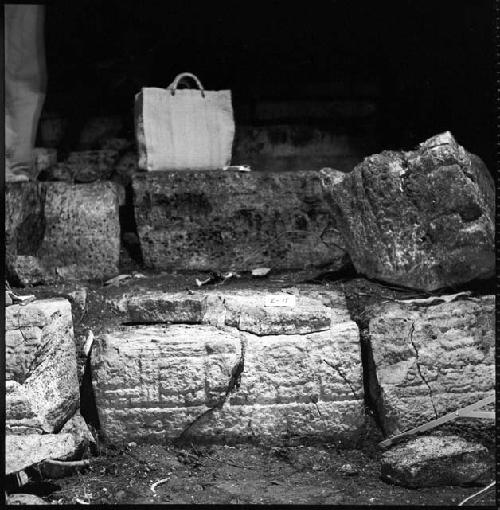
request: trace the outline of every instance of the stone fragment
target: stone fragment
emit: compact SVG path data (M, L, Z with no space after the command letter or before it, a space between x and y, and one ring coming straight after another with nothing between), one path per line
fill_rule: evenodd
M330 202L324 198L329 188L323 185L324 175L319 172L291 172L277 173L213 171L207 172L191 171L140 172L133 176L135 217L145 265L152 268L169 270L178 269L224 271L230 270L241 271L263 266L275 269L288 269L329 265L333 271L344 267L347 261L340 236L337 232Z
M12 305L13 303L11 296L9 291L5 291L5 305L6 307Z
M52 148L36 147L33 151L34 156L36 173L38 174L42 171L51 167L57 163L57 150Z
M487 448L479 444L469 442L457 436L421 436L403 445L395 447L383 454L381 462L381 476L384 481L411 488L431 487L449 485L460 485L471 484L477 481L491 469L493 463Z
M369 336L376 373L381 392L378 411L388 434L407 430L484 398L495 388L495 364L494 360L495 344L495 296L482 296L427 306L420 306L407 303L387 303L370 308Z
M86 448L95 443L95 440L87 424L82 416L78 410L65 424L61 430L61 433L71 433L75 438L79 444Z
M81 448L74 435L69 433L60 433L58 434L35 434L21 435L7 434L5 438L6 446L5 466L6 474L14 473L47 459L66 460L70 460L74 458L77 453Z
M483 161L457 144L451 133L447 132L423 142L417 150L406 152L385 151L367 158L342 179L331 185L333 215L345 241L347 250L357 271L367 276L402 286L432 291L465 283L477 278L490 278L494 273L495 264L494 243L494 182Z
M7 396L7 432L12 433L22 433L27 430L37 429L46 432L57 432L74 412L79 403L79 389L76 364L76 352L73 334L71 304L65 299L56 298L36 301L25 306L13 305L6 309L6 378L19 384L10 383L10 390Z
M356 324L350 320L344 296L338 292L304 288L298 289L297 308L285 311L283 307L265 307L266 292L243 290L198 292L194 294L149 293L129 299L129 317L140 322L185 322L190 324L144 326L113 331L95 340L91 360L93 384L102 432L111 442L174 440L184 432L192 438L213 441L260 439L275 442L287 437L332 438L346 444L356 439L365 423L359 334Z
M68 293L68 298L77 314L79 315L83 314L86 308L87 296L87 287L78 287L77 289Z
M46 501L39 497L33 494L12 494L8 495L6 501L7 505L49 505Z
M57 479L81 473L88 469L90 465L90 461L86 459L74 461L61 461L48 459L50 460L44 460L40 465L40 471L43 478L50 479Z
M70 185L63 183L51 183L30 182L7 184L6 201L6 264L7 276L10 281L23 284L44 282L49 283L62 280L95 279L106 279L118 273L118 267L120 244L120 230L118 214L118 201L116 185L110 182L81 185Z

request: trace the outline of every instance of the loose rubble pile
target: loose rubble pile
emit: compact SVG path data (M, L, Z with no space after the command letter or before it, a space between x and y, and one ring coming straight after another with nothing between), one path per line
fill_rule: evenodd
M367 430L378 428L384 436L394 435L483 398L494 390L494 296L467 292L450 295L453 286L491 277L494 270L494 200L492 180L483 164L446 133L424 142L415 152L386 152L368 158L347 175L330 169L289 174L170 172L155 175L131 173L135 163L118 158L126 146L70 155L66 163L46 166L45 176L71 175L71 183L18 183L8 185L6 200L7 278L15 285L106 279L119 275L120 230L119 211L127 202L117 183L92 181L116 176L118 161L133 204L138 237L145 265L153 269L231 271L232 279L209 278L192 289L127 292L125 286L138 278L113 278L114 285L125 289L110 301L118 322L89 336L85 348L73 336L73 317L85 314L86 289L79 288L64 298L6 301L6 346L7 474L19 473L36 464L46 476L54 478L87 465L80 460L94 439L78 410L80 401L79 368L86 365L86 376L91 380L102 441L109 444L195 440L214 442L258 441L272 443L330 440L344 446L354 445ZM381 475L385 480L410 487L476 482L491 465L484 448L452 437L420 437L383 454ZM332 271L345 270L351 262L361 275L420 291L421 299L380 300L354 315L344 289L303 283L290 287L265 284L269 271L263 271L259 285L237 283L239 274L265 265L273 272L313 266Z

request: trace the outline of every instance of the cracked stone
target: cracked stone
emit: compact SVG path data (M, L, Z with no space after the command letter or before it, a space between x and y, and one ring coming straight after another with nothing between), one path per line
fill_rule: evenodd
M465 283L477 278L491 278L495 271L494 230L495 207L493 179L482 161L459 146L451 134L447 132L427 140L415 151L403 152L387 151L368 157L351 172L331 185L332 210L354 266L359 273L393 284L430 291Z
M58 431L72 415L79 404L79 388L76 363L76 351L72 323L71 304L65 299L55 298L34 301L25 306L13 305L6 309L6 376L10 384L10 390L7 396L7 433L23 433L23 431L35 429L50 433Z
M475 483L483 477L493 466L492 459L486 447L482 445L469 442L457 436L422 436L408 442L404 445L396 447L384 453L381 462L381 476L384 481L411 488L430 487L448 485L463 485Z
M346 443L357 438L365 424L362 377L358 327L349 317L344 297L340 292L311 290L301 286L297 293L297 307L283 314L283 307L265 308L265 292L235 291L221 293L217 290L192 294L148 293L143 301L140 296L129 301L129 313L135 313L135 319L159 321L189 320L190 324L173 324L129 327L118 329L96 339L91 359L94 388L102 431L112 442L176 440L181 435L213 441L258 438L278 441L290 435L308 437L331 437ZM256 333L245 331L237 314L243 311L251 318L242 324L254 325ZM318 319L308 326L302 317L304 310L318 314ZM215 326L206 324L208 316ZM258 323L262 316L266 322Z
M385 423L387 434L407 430L486 397L494 388L495 373L494 354L495 347L494 318L495 296L483 296L423 307L405 303L392 302L374 306L370 310L369 335L378 382L383 395L377 411Z

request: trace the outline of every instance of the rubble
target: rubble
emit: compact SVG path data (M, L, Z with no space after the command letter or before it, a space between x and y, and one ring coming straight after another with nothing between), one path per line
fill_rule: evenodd
M479 444L469 442L457 436L422 436L408 442L407 444L395 447L383 454L381 462L381 476L384 481L411 488L417 488L447 485L463 485L477 483L493 466L492 459L486 447Z
M495 266L494 243L494 182L483 161L457 144L451 133L447 132L423 142L416 151L404 152L385 151L367 158L350 173L331 183L331 203L336 222L346 244L346 248L357 271L365 276L401 286L432 291L465 283L478 278L493 277Z

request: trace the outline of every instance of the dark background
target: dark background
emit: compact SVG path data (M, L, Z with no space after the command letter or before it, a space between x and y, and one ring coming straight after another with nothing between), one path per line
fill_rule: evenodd
M450 130L460 144L483 158L492 171L495 161L494 2L489 0L431 0L366 1L344 0L287 2L268 0L264 2L182 1L171 0L155 1L106 0L52 3L47 6L46 41L49 80L45 111L57 110L74 116L131 112L134 94L143 86L166 87L177 73L187 70L196 73L208 89L231 88L237 122L252 123L252 107L260 101L271 99L307 100L312 99L371 100L377 105L376 123L368 126L362 119L354 120L346 129L360 132L369 130L379 149L409 149L438 132Z

